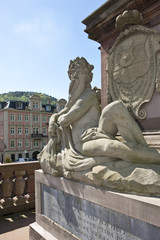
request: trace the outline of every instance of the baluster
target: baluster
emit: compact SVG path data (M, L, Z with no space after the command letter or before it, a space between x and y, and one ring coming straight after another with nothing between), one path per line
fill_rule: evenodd
M6 208L10 206L12 206L12 197L11 199L12 195L13 185L13 181L11 179L13 176L13 172L11 171L7 172L1 172L2 180L1 179L2 189L2 193L3 197L4 198L0 199L0 207L1 209Z
M29 194L27 194L29 198L28 201L30 202L34 202L35 200L35 191L34 176L34 170L32 169L28 170L27 171L28 176L27 185L27 193Z
M22 171L15 171L15 178L16 176L15 185L15 195L16 195L13 199L13 203L15 206L23 204L26 202L26 198L22 195L24 195L25 186L26 182L24 178L24 177L26 173L26 171L24 170Z
M0 199L4 198L3 197L2 188L3 179L0 171Z

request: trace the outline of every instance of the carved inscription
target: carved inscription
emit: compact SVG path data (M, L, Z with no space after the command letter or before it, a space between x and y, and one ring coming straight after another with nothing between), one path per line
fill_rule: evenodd
M114 218L111 211L98 205L96 205L90 202L62 192L55 189L50 188L42 184L42 214L59 224L61 226L77 236L83 240L140 240L140 238L136 237L122 229L114 224Z

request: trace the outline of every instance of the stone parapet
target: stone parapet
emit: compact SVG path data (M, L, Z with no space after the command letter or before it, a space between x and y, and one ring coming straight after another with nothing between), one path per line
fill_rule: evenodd
M17 212L19 211L26 210L33 208L34 208L35 204L35 197L34 176L34 171L41 168L39 163L40 162L37 161L33 162L19 163L5 164L1 164L0 167L0 215Z

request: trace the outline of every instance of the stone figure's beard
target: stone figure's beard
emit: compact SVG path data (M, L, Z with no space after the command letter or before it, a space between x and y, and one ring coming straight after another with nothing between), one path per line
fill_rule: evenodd
M76 80L72 80L74 81L71 81L69 89L69 95L68 102L67 104L70 109L78 99L83 92L84 92L85 88L85 81L78 82L78 87L77 84Z

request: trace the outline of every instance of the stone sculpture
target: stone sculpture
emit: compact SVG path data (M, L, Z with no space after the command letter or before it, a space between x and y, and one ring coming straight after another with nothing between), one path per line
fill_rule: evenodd
M76 59L70 62L68 74L71 81L69 89L69 99L64 109L58 113L53 114L49 123L49 131L51 138L38 157L42 168L44 172L58 176L63 176L66 178L81 181L98 186L104 187L126 192L133 192L151 195L160 195L160 151L149 147L146 142L139 127L134 119L136 111L134 107L134 99L133 104L132 112L128 111L123 98L112 102L103 109L102 114L100 111L100 103L96 90L92 89L90 84L92 79L92 75L93 66L88 63L86 59L77 57ZM120 68L125 64L121 64L121 66L115 65L114 80L117 73L123 81L123 72L126 80L129 73L125 74ZM118 140L116 135L118 131L122 137L122 141ZM148 66L147 70L150 66L147 59L143 67ZM135 82L139 76L139 74L133 78ZM147 72L143 70L144 72L141 77ZM126 67L125 71L130 71Z

